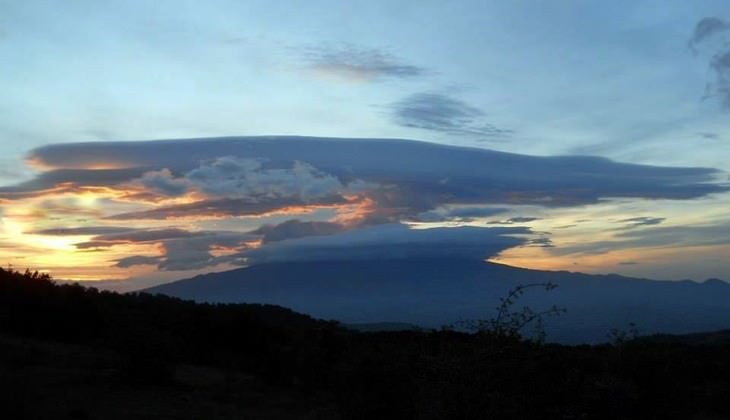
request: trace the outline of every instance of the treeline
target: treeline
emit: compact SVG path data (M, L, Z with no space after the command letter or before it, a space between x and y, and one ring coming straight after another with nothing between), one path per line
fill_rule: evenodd
M365 333L344 329L334 322L316 320L284 308L267 305L231 304L200 304L167 297L142 294L120 294L72 285L55 285L48 276L32 272L22 273L0 269L0 335L76 345L118 355L108 381L162 388L179 386L174 371L181 365L207 366L225 371L252 375L275 389L328 395L336 409L328 418L357 419L387 418L422 419L653 419L730 418L730 356L728 345L692 345L665 339L660 341L637 340L617 345L589 346L565 346L537 343L515 337L486 332L470 334L448 330Z

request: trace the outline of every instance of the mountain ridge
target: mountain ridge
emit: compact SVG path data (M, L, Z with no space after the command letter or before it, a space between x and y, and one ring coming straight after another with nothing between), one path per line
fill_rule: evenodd
M636 324L643 334L679 334L728 328L730 320L730 284L722 282L659 281L626 277L615 274L594 275L562 271L539 271L465 259L394 259L389 260L315 261L260 264L225 272L206 274L151 288L144 291L209 303L265 303L279 305L319 318L336 320L346 324L406 323L428 328L435 328L468 319L488 319L493 315L500 298L520 284L553 283L559 287L551 292L531 291L521 298L516 307L528 306L537 310L555 305L566 309L566 314L547 320L548 339L567 343L596 342L605 341L609 330Z

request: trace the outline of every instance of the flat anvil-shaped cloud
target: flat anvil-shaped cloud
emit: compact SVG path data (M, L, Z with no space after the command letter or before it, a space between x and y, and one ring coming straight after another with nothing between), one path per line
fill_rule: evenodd
M602 158L582 156L537 157L472 148L440 145L417 141L386 139L351 139L284 136L270 136L126 142L107 142L60 144L42 147L31 152L28 160L46 171L30 182L0 189L0 195L31 193L51 188L63 183L106 186L128 182L152 171L166 169L180 179L224 157L262 161L265 169L290 168L298 162L325 177L336 177L344 186L356 181L380 187L376 198L380 204L424 211L449 203L530 204L546 206L567 206L591 203L607 197L622 197L688 199L728 190L728 186L716 183L719 173L711 168L663 167L621 163ZM397 190L397 194L385 194L386 190ZM112 169L98 169L101 163Z
M508 211L513 204L552 207L580 206L615 197L658 199L690 199L730 189L718 181L720 173L712 168L662 167L621 163L602 158L579 156L539 157L407 140L323 138L284 136L60 144L35 149L28 159L42 171L34 180L0 189L0 197L8 202L71 192L107 191L108 201L98 204L105 211L95 218L98 226L35 229L41 235L92 235L88 241L75 244L78 249L105 249L144 244L157 244L156 255L129 255L115 260L118 267L155 264L161 270L197 269L223 263L236 264L332 257L365 258L398 255L409 258L447 254L454 257L482 259L516 246L553 247L549 238L514 238L537 233L526 227L473 227L427 229L409 229L404 223L412 221L433 222L489 217ZM168 220L182 218L192 225L208 217L225 219L232 231L181 230ZM240 216L275 215L282 221L244 231L234 226ZM135 222L140 228L131 232L108 224L110 220ZM498 223L510 224L534 221L536 217L512 217ZM297 219L318 210L329 214L326 218Z

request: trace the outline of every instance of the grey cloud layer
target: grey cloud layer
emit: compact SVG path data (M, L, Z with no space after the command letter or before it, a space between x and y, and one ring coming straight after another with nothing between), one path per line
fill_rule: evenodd
M193 232L182 229L174 228L169 228L165 229L151 229L133 230L121 233L103 234L95 236L89 241L76 244L77 249L101 248L110 247L118 244L129 243L138 243L157 242L171 239L182 238L189 238L210 235L210 233L204 232Z
M517 234L530 234L529 228L491 228L487 229L471 227L420 229L411 229L401 224L384 224L327 236L308 237L278 242L245 252L248 263L256 264L285 261L347 260L358 259L392 259L446 257L474 259L481 260L497 254L503 250L524 244L526 240L504 235Z
M345 226L337 223L314 221L305 222L295 219L275 225L265 225L249 233L262 235L262 239L263 243L275 242L288 239L311 236L320 236L329 235L341 232L345 230Z
M484 113L480 110L460 100L439 93L416 93L390 105L392 113L391 118L397 124L402 126L459 135L465 135L487 137L498 137L511 134L510 130L501 129L483 121Z

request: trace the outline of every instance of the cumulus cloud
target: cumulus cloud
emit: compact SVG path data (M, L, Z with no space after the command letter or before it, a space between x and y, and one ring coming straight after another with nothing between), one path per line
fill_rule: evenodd
M511 130L502 129L484 121L484 112L458 99L443 94L426 92L413 94L397 102L391 104L390 108L392 112L391 119L397 124L401 126L452 134L485 137L501 137L511 134Z
M155 193L167 196L180 196L186 193L191 187L188 179L175 177L167 167L158 171L150 171L143 174L142 177L132 181L132 184L138 184Z
M186 176L193 184L201 188L203 192L216 196L239 198L243 197L255 200L285 197L297 197L304 201L320 197L335 195L344 189L340 181L334 176L321 172L308 163L296 160L289 166L282 168L264 168L262 159L248 159L229 156L216 159L190 172Z
M331 235L300 238L271 243L244 253L249 263L256 264L286 261L297 261L375 259L433 258L457 258L481 260L493 256L506 249L524 244L525 240L507 235L527 234L531 231L526 228L479 228L473 227L413 229L401 224L383 224Z
M295 161L283 167L268 168L264 166L265 160L227 156L217 158L205 163L181 176L176 176L168 169L147 172L141 177L132 181L130 185L139 185L152 191L167 196L180 196L192 190L197 190L211 197L219 197L247 199L254 203L285 197L294 197L306 201L323 196L334 195L345 189L336 177L323 173L305 162Z
M359 81L370 81L381 78L397 78L402 79L418 77L427 73L426 69L421 67L404 63L392 54L381 50L361 48L350 45L335 48L324 46L305 49L305 58L309 68L324 75L333 76L344 80Z

